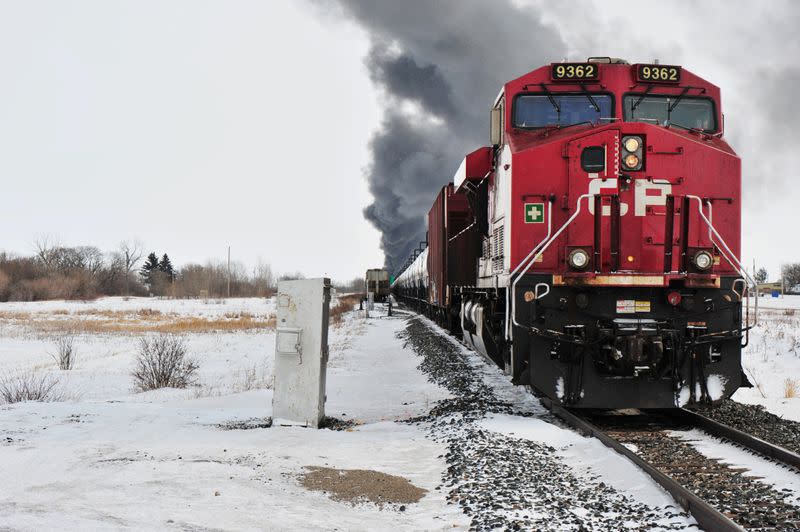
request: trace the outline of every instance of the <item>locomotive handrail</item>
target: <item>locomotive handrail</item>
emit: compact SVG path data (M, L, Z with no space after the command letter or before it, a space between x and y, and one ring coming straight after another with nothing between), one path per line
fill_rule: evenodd
M738 278L733 281L731 289L734 293L736 293L740 300L746 299L745 292L747 289L747 284L744 278ZM740 282L742 286L741 292L737 292L736 287Z
M595 194L585 194L578 197L575 211L565 223L551 236L552 224L552 203L548 202L548 232L544 239L536 245L511 273L511 277L517 276L511 284L511 294L506 296L506 340L513 337L513 326L521 326L516 319L516 286L519 281L544 252L576 218L581 213L581 200L597 195ZM707 217L703 211L703 202L700 197L692 195L686 195L687 198L697 200L700 217L709 228L709 234L716 237L722 256L733 266L746 282L747 286L755 289L755 311L752 324L750 323L749 308L749 290L744 290L746 320L745 333L749 338L749 330L756 326L758 322L758 301L757 284L752 277L748 274L722 237Z
M576 202L576 210L564 224L551 236L546 238L529 253L528 257L536 253L519 274L512 284L511 305L511 323L516 326L522 326L516 320L515 310L516 306L516 284L552 243L575 219L581 213L581 200L585 198L589 198L598 194L584 194L579 196ZM549 225L551 219L549 215L551 211L548 211L548 219ZM516 272L525 260L514 270ZM506 315L506 323L510 323ZM510 297L506 297L507 302ZM548 236L550 231L548 228Z
M749 320L749 290L745 290L746 294L745 306L746 318L746 323L745 332L749 335L749 330L756 326L758 322L758 286L754 279L750 276L735 255L730 249L722 237L710 221L703 212L703 202L701 198L697 196L687 194L685 197L698 201L698 211L702 220L706 223L711 233L716 237L718 242L722 247L718 247L722 255L728 262L732 266L737 269L739 273L755 291L755 295L754 316L752 326Z
M538 243L510 274L511 278L522 268L537 251L539 247L549 239L552 229L552 201L548 201L547 204L548 209L547 214L547 233L543 240ZM514 297L514 292L516 285L516 279L512 284L512 290L511 295L507 294L506 301L505 340L510 339L511 328L511 324L509 321L509 310L512 306L511 298Z
M460 236L478 223L477 213L473 215L473 219L472 223L467 226L458 233L449 239L448 242L451 242ZM494 170L489 170L477 185L473 185L476 191L481 185L488 177L492 172ZM467 189L469 188L469 182L463 186ZM472 192L475 193L475 191Z
M534 288L534 298L539 299L545 296L550 293L551 287L546 283L537 283ZM539 292L540 287L544 289L542 293Z

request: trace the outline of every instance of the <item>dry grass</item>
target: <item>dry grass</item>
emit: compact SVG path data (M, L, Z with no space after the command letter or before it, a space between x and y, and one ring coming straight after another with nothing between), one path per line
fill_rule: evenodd
M763 386L762 386L759 372L751 365L745 365L744 368L746 372L748 379L754 386L762 398L766 398L767 397Z
M5 321L11 322L20 321L27 321L31 319L32 315L28 312L0 312L0 320Z
M35 314L18 312L0 312L0 322L24 326L43 333L73 333L82 334L105 333L133 333L137 334L148 333L174 334L271 329L275 329L276 319L275 314L263 315L255 315L248 313L229 313L222 317L209 318L197 316L182 316L172 313L165 314L157 310L149 309L140 309L134 312L102 310L86 310L77 312L66 317L58 317L52 313Z
M258 364L252 364L254 365L239 369L236 373L236 377L231 390L236 393L260 389L272 389L273 385L271 372L266 364L262 364L260 368Z
M338 327L342 322L344 314L354 309L361 299L361 294L352 294L340 297L338 303L330 308L329 316L329 320L331 324Z
M74 367L77 356L77 351L75 344L74 336L70 334L67 334L56 337L53 342L57 351L51 355L61 370L70 370Z
M13 375L4 375L0 380L0 402L8 404L30 401L40 401L49 402L62 400L63 395L59 387L59 380L47 373L31 370Z
M784 398L793 398L797 397L800 390L800 383L795 379L790 378L786 378L784 382Z

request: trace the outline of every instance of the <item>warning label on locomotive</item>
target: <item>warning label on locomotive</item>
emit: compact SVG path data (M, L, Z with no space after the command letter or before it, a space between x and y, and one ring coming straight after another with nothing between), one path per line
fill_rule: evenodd
M525 219L525 223L544 223L544 203L527 203L524 205Z
M617 300L616 305L616 313L621 314L646 313L651 311L651 306L650 301L624 300Z

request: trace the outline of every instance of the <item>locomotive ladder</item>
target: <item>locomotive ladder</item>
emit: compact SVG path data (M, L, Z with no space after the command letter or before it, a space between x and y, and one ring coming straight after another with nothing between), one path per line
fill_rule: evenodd
M697 202L698 214L709 230L709 239L729 264L734 268L741 278L734 281L732 289L740 298L745 300L745 325L742 329L745 335L745 346L749 340L749 330L758 324L758 300L757 283L745 269L712 223L712 206L710 201L705 202L708 208L708 218L703 209L704 201L700 197L686 194L682 198L681 236L680 240L681 258L681 271L687 271L688 261L688 243L691 206L692 199ZM581 211L581 203L583 199L594 198L595 215L594 224L595 247L594 252L594 261L595 272L600 268L599 243L600 239L602 212L602 194L583 194L577 198L575 211L554 234L552 230L552 205L555 199L551 198L547 203L547 234L528 254L509 275L514 279L511 285L511 294L506 296L506 324L505 337L507 341L513 338L513 326L523 326L516 321L516 286L532 266L577 217ZM611 236L610 240L612 271L616 271L619 266L620 216L620 205L618 195L611 195ZM668 194L664 246L664 273L672 273L672 243L674 231L674 213L675 196ZM546 283L538 283L534 289L534 300L544 297L550 292L550 286ZM753 322L750 321L749 300L751 289L755 294ZM736 292L736 285L742 284L741 292Z

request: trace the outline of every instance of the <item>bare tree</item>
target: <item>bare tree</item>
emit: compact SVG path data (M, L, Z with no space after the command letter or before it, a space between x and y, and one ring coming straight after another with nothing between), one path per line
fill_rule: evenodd
M46 269L50 270L54 265L54 261L57 261L58 252L60 245L54 236L46 234L41 234L36 236L34 243L37 258Z
M259 257L256 265L253 271L253 282L255 286L256 295L262 296L270 294L274 290L275 284L275 277L272 271L270 264L265 262Z
M94 246L79 246L74 248L66 248L72 250L75 256L74 262L72 266L77 269L86 270L92 277L96 277L105 265L105 258L102 251L98 248Z
M289 272L282 274L278 277L278 281L293 280L301 280L306 278L304 274L299 271L294 272Z
M122 241L119 246L119 254L121 265L123 269L125 280L125 296L129 295L129 283L130 275L135 269L143 254L141 241Z

